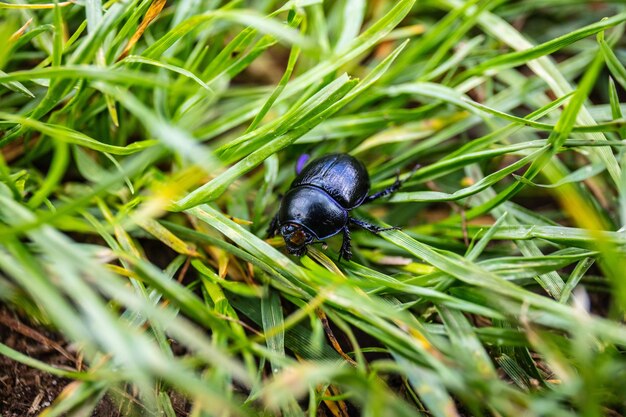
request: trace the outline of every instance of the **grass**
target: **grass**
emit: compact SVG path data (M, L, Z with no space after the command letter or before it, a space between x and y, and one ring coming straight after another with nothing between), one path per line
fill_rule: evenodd
M49 2L0 1L0 299L1 304L18 312L23 319L52 329L77 348L85 366L73 369L52 365L0 342L0 355L71 381L43 415L90 415L106 396L126 415L250 416L255 415L314 416L624 416L626 412L625 248L626 196L624 93L626 86L625 5L620 1L532 0L322 1L166 1L152 0ZM337 262L338 238L298 259L287 255L281 238L265 239L265 230L292 178L298 155L337 152L349 152L367 164L375 192L421 163L402 190L387 200L354 210L358 217L403 228L376 235L354 232L354 260ZM182 396L185 410L175 410L174 402Z

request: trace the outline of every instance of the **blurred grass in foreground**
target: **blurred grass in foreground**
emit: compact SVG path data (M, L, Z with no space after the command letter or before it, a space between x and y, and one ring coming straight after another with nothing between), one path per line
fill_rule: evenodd
M0 355L72 381L44 415L89 415L105 395L115 400L126 415L174 415L171 396L185 396L189 415L380 416L624 416L626 411L626 326L626 243L625 98L626 80L625 6L621 1L527 0L271 1L152 0L51 2L0 1L0 301L30 320L54 328L78 348L86 367L80 371L54 367L0 343ZM359 217L403 227L377 236L354 232L354 261L336 264L338 241L299 259L285 255L280 238L264 241L266 227L294 175L295 160L304 151L316 156L336 151L352 153L368 165L375 191L391 184L397 172L422 164L404 188L390 199L355 211Z

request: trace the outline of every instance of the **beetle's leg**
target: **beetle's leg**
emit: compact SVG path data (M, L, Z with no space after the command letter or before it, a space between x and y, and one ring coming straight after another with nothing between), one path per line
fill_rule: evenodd
M276 235L278 231L279 225L278 214L276 214L272 219L269 225L267 232L267 238L270 238Z
M296 174L300 174L300 173L303 169L310 158L310 154L302 154L298 159L296 165Z
M343 240L342 245L339 252L338 262L343 258L349 261L352 257L350 232L347 224L343 229Z
M409 179L410 179L413 174L420 166L418 163L412 170L409 174L404 180L400 179L400 175L398 171L395 182L389 187L376 193L365 198L363 204L368 203L377 199L391 194L395 192Z
M373 233L377 234L383 231L394 230L398 230L401 228L397 227L392 227L386 228L382 227L372 224L366 222L355 218L350 217L349 222L369 231Z

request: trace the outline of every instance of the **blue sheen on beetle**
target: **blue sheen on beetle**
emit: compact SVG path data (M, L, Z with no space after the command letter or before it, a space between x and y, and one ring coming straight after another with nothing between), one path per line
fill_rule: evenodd
M284 239L289 253L301 257L309 244L320 241L343 232L343 243L338 257L348 260L352 258L349 225L355 225L374 233L397 228L383 228L349 216L349 211L361 205L390 194L399 189L403 182L398 177L393 185L373 195L369 195L370 183L368 172L362 163L350 155L337 153L323 156L304 165L307 161L303 157L299 158L296 170L298 174L283 198L278 212L271 222L268 231L270 237L280 233Z

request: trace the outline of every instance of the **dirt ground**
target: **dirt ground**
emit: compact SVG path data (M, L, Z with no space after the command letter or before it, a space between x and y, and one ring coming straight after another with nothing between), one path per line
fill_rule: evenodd
M46 373L14 361L0 354L0 417L21 417L37 415L50 405L66 386L73 381ZM80 360L67 343L58 335L40 326L33 326L22 321L15 313L0 304L0 341L11 348L29 356L54 366L73 370L80 369ZM120 415L118 408L112 401L105 397L94 411L93 416L116 416Z
M61 378L22 364L0 354L0 417L25 417L38 415L51 405L64 388L74 381L65 378ZM5 306L0 303L0 341L12 349L53 366L69 370L85 370L80 358L70 344L58 334L42 326L35 325L27 322ZM99 403L91 415L99 417L148 416L131 394L122 394L124 404L120 405L118 401L114 401L107 395ZM186 398L177 393L171 393L170 398L177 417L187 416L190 411L190 405Z

